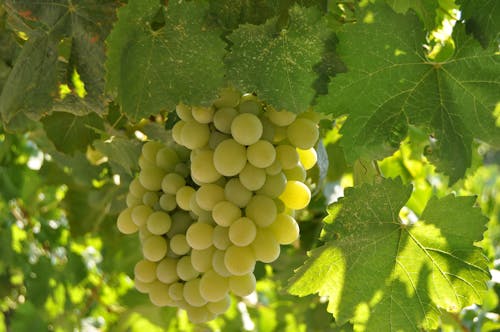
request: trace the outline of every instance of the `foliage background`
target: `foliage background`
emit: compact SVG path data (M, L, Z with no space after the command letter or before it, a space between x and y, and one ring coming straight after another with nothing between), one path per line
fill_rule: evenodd
M337 248L337 240L351 235L355 245L363 242L362 232L350 232L351 219L324 226L323 219L330 222L341 205L328 206L342 196L345 188L355 186L347 207L370 201L368 208L378 209L399 194L386 197L379 192L394 178L398 190L412 183L413 187L398 217L411 224L420 218L431 196L474 195L483 215L488 217L486 232L471 202L458 204L456 218L473 213L455 226L469 235L466 250L475 250L472 241L482 248L491 277L480 297L449 312L428 303L436 312L434 328L443 331L492 331L500 329L498 294L500 290L500 207L500 136L498 125L500 98L499 22L500 6L496 1L443 0L333 1L167 1L147 0L13 1L0 2L0 331L207 331L347 331L364 328L363 314L332 316L327 310L331 289L320 296L314 294L341 272L313 255L291 282L295 270L305 262L311 249ZM215 98L219 88L229 84L255 93L274 106L301 113L311 106L323 115L319 167L309 174L316 194L309 208L300 212L301 241L283 248L281 258L272 264L256 265L257 293L250 297L236 300L226 315L203 326L192 326L183 312L151 306L147 297L135 292L131 278L134 265L141 255L137 238L120 235L114 225L117 213L123 208L127 186L135 173L142 140L147 139L169 140L167 130L176 120L171 112L179 101L204 105ZM371 316L374 330L393 312L383 300ZM306 276L317 264L333 269L315 283ZM361 257L362 268L385 261L380 257ZM399 327L413 332L421 318ZM473 297L466 287L456 291L468 301ZM378 291L378 284L369 279L369 290ZM306 297L290 296L288 290Z

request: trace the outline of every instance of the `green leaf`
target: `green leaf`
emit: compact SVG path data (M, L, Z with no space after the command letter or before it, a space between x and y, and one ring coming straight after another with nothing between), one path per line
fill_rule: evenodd
M315 96L313 85L317 77L312 67L321 61L325 41L329 34L329 30L326 20L316 8L303 8L295 5L290 10L289 26L281 31L276 30L277 19L272 19L261 25L246 24L241 26L227 37L233 44L230 53L226 59L229 81L242 91L249 92L255 92L264 100L278 109L284 108L293 112L298 113L306 111Z
M102 112L104 108L104 40L108 33L114 20L114 13L118 2L114 0L96 1L98 0L84 1L57 0L49 1L10 0L5 2L9 12L12 27L25 33L28 38L6 82L0 98L0 111L4 121L8 121L21 111L27 113L36 120L43 114L51 109L52 105L77 114L83 114L91 111ZM54 98L60 94L59 90L63 85L70 89L70 94L64 97ZM76 72L85 86L79 90L75 81Z
M115 173L131 175L137 170L138 162L141 151L141 145L139 141L117 137L112 137L111 139L104 141L95 141L93 144L98 151L107 156L112 167Z
M457 46L455 55L445 63L433 63L426 60L422 46L425 42L425 32L417 17L410 12L406 15L396 14L385 5L374 5L363 9L359 14L359 23L347 25L339 35L338 53L348 68L348 72L334 76L329 87L329 95L319 98L317 110L337 116L344 114L350 115L341 131L343 144L347 160L351 163L360 157L367 159L380 159L393 153L407 134L409 124L425 127L435 140L432 158L440 170L449 175L451 184L462 177L471 162L471 142L474 137L496 146L500 145L500 132L496 126L492 113L499 100L500 70L500 56L492 49L482 51L472 37L466 36L460 23L455 29L454 39ZM370 23L362 23L365 18Z
M458 0L457 3L460 7L462 14L462 18L465 19L467 31L473 34L475 38L479 41L484 48L486 48L492 44L498 44L498 39L500 32L500 2L495 0Z
M474 242L481 240L487 220L477 208L473 208L475 197L456 197L450 195L440 199L434 198L429 201L419 221L413 224L402 224L398 217L399 212L411 195L412 187L402 185L400 180L384 180L378 184L347 188L344 197L330 207L324 231L326 244L311 252L311 258L299 269L290 286L291 293L302 296L316 292L329 298L329 311L333 313L338 324L351 320L355 326L355 331L420 331L420 327L431 329L437 327L440 310L457 311L473 303L480 303L486 290L486 283L490 278L486 259Z
M82 116L76 116L70 113L62 112L54 112L42 120L47 135L52 141L58 150L72 155L77 150L84 152L89 144L99 136L97 132L104 129L103 121L97 114L93 113Z
M433 30L436 26L436 12L440 5L440 1L434 0L386 0L387 3L398 13L404 14L410 9L414 10L424 24L425 28L429 31Z
M156 0L129 1L128 5L119 10L119 19L107 41L108 47L107 76L109 89L116 92L124 113L131 119L136 120L157 113L162 110L173 110L178 102L183 101L195 104L206 104L215 98L218 88L222 85L224 69L222 60L225 44L219 37L220 31L208 28L204 23L207 7L206 1L188 2L170 1L166 9ZM156 30L149 24L157 15L161 15L165 24Z

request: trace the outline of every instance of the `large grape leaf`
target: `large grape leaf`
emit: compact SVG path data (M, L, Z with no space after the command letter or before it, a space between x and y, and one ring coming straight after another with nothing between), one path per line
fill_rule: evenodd
M441 2L434 0L386 0L387 3L398 13L404 14L410 9L414 10L424 24L425 28L430 31L436 27L436 14Z
M359 23L348 25L338 35L339 41L337 51L347 66L348 72L334 76L329 87L329 94L318 99L317 111L338 116L344 114L350 115L342 130L342 142L348 161L352 162L360 157L368 159L379 159L389 155L398 148L401 141L406 135L409 124L424 126L435 140L431 159L438 165L438 170L446 172L450 177L450 182L454 182L463 175L471 160L471 142L474 137L496 146L500 145L500 130L496 127L492 113L500 98L500 55L494 49L482 50L472 37L466 35L462 25L455 27L454 37L457 48L453 57L444 63L433 63L427 60L424 53L425 33L416 15L409 11L406 15L395 14L388 6L382 4L366 7L358 13Z
M290 10L289 24L287 28L277 31L277 18L271 19L262 25L254 25L248 24L242 25L227 37L233 44L231 51L226 59L228 74L228 80L243 91L256 92L262 99L278 108L283 108L296 113L304 112L310 104L315 94L313 87L316 75L312 67L321 61L325 41L329 34L329 29L325 19L318 9L293 6Z
M474 242L481 240L487 220L477 208L473 208L475 197L456 197L452 195L440 199L434 198L429 201L419 220L413 224L403 224L398 217L399 212L411 195L412 187L402 185L401 181L388 179L374 185L365 184L359 187L347 189L343 198L329 208L329 215L325 220L325 244L311 252L311 258L297 271L289 289L291 293L302 296L314 293L329 297L329 308L339 325L349 320L354 323L356 331L420 331L420 327L431 329L437 326L441 309L456 312L468 305L481 302L489 276L486 259Z
M164 109L172 110L179 101L197 104L207 103L215 98L218 89L222 85L224 72L222 60L225 44L219 36L220 30L210 29L203 23L208 7L205 1L187 2L169 1L167 9L158 0L136 0L119 10L117 23L107 41L108 48L107 77L110 89L116 92L124 113L130 118L135 120L155 114Z
M28 114L31 118L38 119L54 105L80 115L93 111L98 112L104 110L104 40L108 33L114 20L118 0L55 0L49 1L7 0L5 5L10 16L11 29L22 32L27 39L6 81L0 96L0 113L4 121L8 122L20 112ZM85 92L79 91L75 85L75 72L83 84ZM71 91L63 98L59 97L60 86L65 86Z
M458 0L456 3L460 5L462 16L466 22L467 31L472 33L480 42L482 46L486 48L493 42L498 44L497 36L499 38L500 30L500 2L497 0Z

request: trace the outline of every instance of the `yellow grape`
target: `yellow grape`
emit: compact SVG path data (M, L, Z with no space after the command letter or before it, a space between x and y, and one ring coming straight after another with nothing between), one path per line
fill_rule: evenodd
M176 202L178 206L182 209L186 211L189 211L190 207L190 201L192 197L192 195L194 195L196 191L192 187L188 186L184 186L179 189L178 190L176 194Z
M212 211L215 205L219 202L225 200L224 188L219 186L216 184L205 184L200 187L196 192L196 201L201 208L207 211Z
M245 213L247 217L254 221L257 226L262 227L266 227L270 225L275 219L277 215L277 209L276 204L273 199L267 196L263 195L254 195L245 209Z
M145 239L142 245L142 249L144 257L149 260L155 262L161 260L166 255L168 248L167 241L164 237L160 236L152 235Z
M177 272L177 266L178 260L172 258L166 257L159 261L156 268L156 278L162 282L166 283L166 284L174 282L179 279Z
M191 259L191 256L183 256L178 260L176 270L178 275L181 280L188 281L194 279L199 275L199 272L193 267Z
M192 117L198 122L204 124L208 124L212 122L214 115L214 109L211 107L192 106Z
M139 205L133 208L132 207L131 216L132 220L136 225L140 227L146 224L146 222L148 218L153 211L149 206L143 205Z
M287 131L287 137L290 142L296 147L305 150L312 148L318 140L319 136L319 131L316 123L306 118L297 118L293 123L288 126Z
M279 111L278 111L273 108L268 108L266 114L270 121L277 126L284 127L285 127L291 124L296 118L296 114L293 113L285 110Z
M279 161L282 169L287 170L285 169L290 169L296 167L299 163L299 156L297 151L293 146L286 144L281 144L283 145L278 145L276 148L277 158Z
M229 228L229 238L234 245L241 246L246 246L250 244L255 238L256 234L256 227L254 223L251 219L246 217L242 217L233 222Z
M299 227L295 219L289 215L284 213L279 213L275 221L270 227L271 231L273 231L278 242L283 245L290 244L296 240L299 236Z
M223 299L220 300L216 302L211 302L207 303L207 306L208 310L214 314L219 315L225 313L229 308L231 303L231 299L229 295L227 294L226 294Z
M195 121L188 121L183 125L181 133L181 137L182 145L192 150L200 148L208 144L210 134L210 130L207 124L203 124Z
M260 168L266 168L272 165L276 158L276 151L274 147L270 142L264 140L260 140L255 143L251 145L247 148L247 158L249 162L254 166Z
M135 264L134 271L134 275L136 279L144 283L148 283L153 281L156 280L156 271L157 263L144 259L142 259Z
M183 294L184 298L188 304L192 305L190 306L200 307L206 304L207 300L203 298L200 292L200 280L201 279L198 278L187 281L184 285L183 290Z
M317 162L317 154L316 150L312 147L310 148L305 150L297 148L297 151L299 155L300 162L303 166L305 170L308 170L312 168Z
M254 269L256 260L253 251L251 247L240 247L235 245L228 247L224 255L224 264L226 268L231 274L236 275L243 275L252 272Z
M246 296L250 294L255 291L256 283L256 279L252 271L246 274L239 276L234 275L229 277L229 288L235 295L240 296Z
M207 183L211 183L216 181L222 176L216 169L213 161L214 159L214 152L211 150L202 150L192 157L191 162L191 176L202 182Z
M212 216L214 220L218 225L226 227L231 225L235 220L241 217L241 209L236 205L230 201L222 200L215 204L212 211Z
M175 301L178 301L183 300L183 292L184 284L180 282L177 282L170 284L168 291L169 296Z
M170 215L164 212L158 211L154 211L156 212L151 213L148 218L146 222L147 229L154 235L162 235L168 232L171 226L171 219Z
M174 306L175 303L168 293L169 285L166 284L159 281L154 281L149 289L149 297L151 302L155 305L159 307L168 306Z
M287 207L291 209L298 210L305 208L309 204L311 197L311 193L308 187L303 183L299 181L288 181L283 192L279 197Z
M132 234L138 231L138 226L133 222L131 214L132 212L132 208L130 207L121 212L118 217L117 222L117 227L121 233L126 234Z
M212 239L213 227L209 224L201 222L195 222L189 227L186 233L186 238L187 242L191 248L195 249L200 250L206 249L212 245Z
M213 270L209 270L203 274L200 280L200 293L203 298L207 301L214 302L222 300L225 297L229 290L229 282L228 278L220 275Z
M176 106L176 112L179 118L184 121L193 121L192 113L191 111L191 107L186 105L182 103L181 103Z
M214 151L214 155L213 159L216 170L221 174L228 177L238 175L244 167L247 161L246 152L246 148L233 139L227 139L219 144Z
M279 257L280 251L280 245L275 236L274 233L266 228L260 228L257 232L256 236L251 246L254 252L256 260L261 261L265 263L270 263L274 261Z

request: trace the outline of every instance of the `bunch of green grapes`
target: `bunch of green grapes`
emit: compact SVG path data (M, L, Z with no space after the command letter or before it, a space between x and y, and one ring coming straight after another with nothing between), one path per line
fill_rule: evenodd
M305 183L307 170L316 165L317 157L314 147L319 137L317 122L312 112L296 114L267 107L253 95L242 95L233 89L225 89L211 107L190 107L181 103L176 109L179 120L172 129L172 137L176 144L166 145L155 141L144 144L139 162L141 169L138 178L132 181L127 199L128 208L121 213L117 222L119 230L127 235L139 231L144 259L135 266L135 285L138 290L149 294L152 303L159 306L176 306L186 310L192 322L206 322L225 312L230 304L230 293L245 297L255 291L256 281L253 273L256 262L271 263L279 257L281 245L294 243L299 235L299 228L294 216L295 210L304 209L309 203L312 194Z

